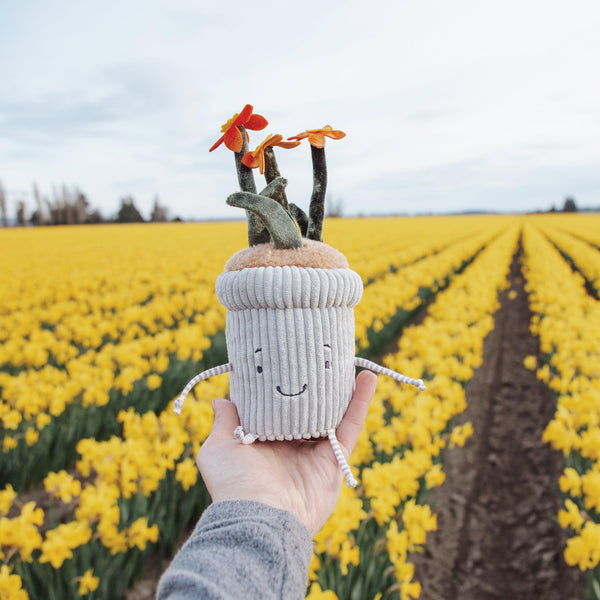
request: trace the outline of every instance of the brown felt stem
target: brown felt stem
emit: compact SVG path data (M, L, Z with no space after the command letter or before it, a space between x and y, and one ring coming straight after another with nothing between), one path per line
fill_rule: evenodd
M261 189L260 195L268 197L274 200L284 191L287 184L287 180L280 176L269 182L267 186L262 190Z
M249 151L246 132L244 126L237 126L242 136L243 142L241 151L234 153L235 157L235 162L239 186L241 191L256 194L256 187L252 170L242 163L242 158ZM246 212L248 224L248 241L250 246L270 242L270 237L269 232L262 220L257 215L252 212L247 210Z
M308 225L308 218L306 214L303 210L293 203L289 204L290 213L297 223L299 227L302 237L306 237L307 233Z
M311 153L313 168L313 188L309 210L309 218L307 234L307 238L313 240L322 241L322 231L324 215L324 205L327 182L327 172L325 154L324 148L317 148L311 144Z
M272 147L268 147L264 149L265 167L265 177L267 184L271 183L272 181L281 176L276 160L274 151ZM276 201L289 213L289 208L286 194L283 189L279 195L271 197Z

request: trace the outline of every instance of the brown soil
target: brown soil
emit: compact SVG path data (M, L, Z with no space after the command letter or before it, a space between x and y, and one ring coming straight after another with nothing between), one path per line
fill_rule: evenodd
M556 493L556 484L562 468L562 457L541 441L543 431L553 414L556 402L548 388L522 365L526 355L539 355L538 343L529 333L530 314L518 261L516 256L511 268L510 284L517 296L512 300L508 292L503 293L501 308L495 318L495 327L486 340L484 348L484 363L476 372L467 389L468 408L459 421L472 421L475 433L463 447L449 451L445 465L447 481L429 497L438 516L438 531L428 536L425 553L415 557L416 577L422 584L421 600L569 600L582 599L584 584L582 573L566 566L562 556L566 536L555 521L559 505Z
M153 600L156 595L157 581L156 577L151 576L141 580L127 593L126 600Z

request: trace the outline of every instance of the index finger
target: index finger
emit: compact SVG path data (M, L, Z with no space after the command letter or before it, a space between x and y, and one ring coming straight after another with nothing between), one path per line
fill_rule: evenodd
M376 389L377 377L373 372L366 370L357 375L355 390L346 412L337 430L336 434L339 441L350 454L357 441L367 416L370 404Z

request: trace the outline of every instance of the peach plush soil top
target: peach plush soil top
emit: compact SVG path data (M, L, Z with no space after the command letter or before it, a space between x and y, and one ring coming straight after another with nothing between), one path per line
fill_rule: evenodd
M243 249L232 256L225 265L225 271L237 271L247 268L273 266L293 266L329 269L350 268L345 256L339 251L330 246L318 241L303 239L303 247L298 249L275 249L271 243L260 244Z

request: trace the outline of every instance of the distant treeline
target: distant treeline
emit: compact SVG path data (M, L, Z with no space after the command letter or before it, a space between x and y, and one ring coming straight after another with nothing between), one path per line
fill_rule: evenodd
M16 203L15 218L8 214L5 190L0 180L0 217L2 226L7 227L11 223L17 226L71 225L80 224L153 222L181 221L178 217L170 219L168 208L159 202L159 198L155 197L153 208L149 220L144 219L137 207L132 196L126 196L121 199L121 205L116 215L106 218L102 214L99 209L92 207L86 195L77 187L70 188L64 184L53 189L52 199L48 196L40 193L38 186L34 184L32 189L33 209L29 211L25 199L19 199Z
M149 219L145 219L136 206L134 199L131 195L120 198L121 205L116 215L105 218L97 208L92 207L86 195L77 187L70 188L64 184L53 189L52 198L41 194L36 184L32 186L33 210L29 211L25 199L19 199L16 203L16 213L14 217L8 214L6 203L6 193L0 180L0 217L2 226L6 227L10 225L28 226L116 223L129 223L183 221L180 217L171 217L169 209L159 201L158 195L155 197L152 211ZM600 212L600 208L578 208L574 198L567 195L561 209L553 205L546 211L538 210L537 213L553 213ZM343 200L334 201L330 199L327 213L327 217L341 217L343 213ZM468 211L460 214L486 214L490 211ZM397 212L388 216L400 216Z

